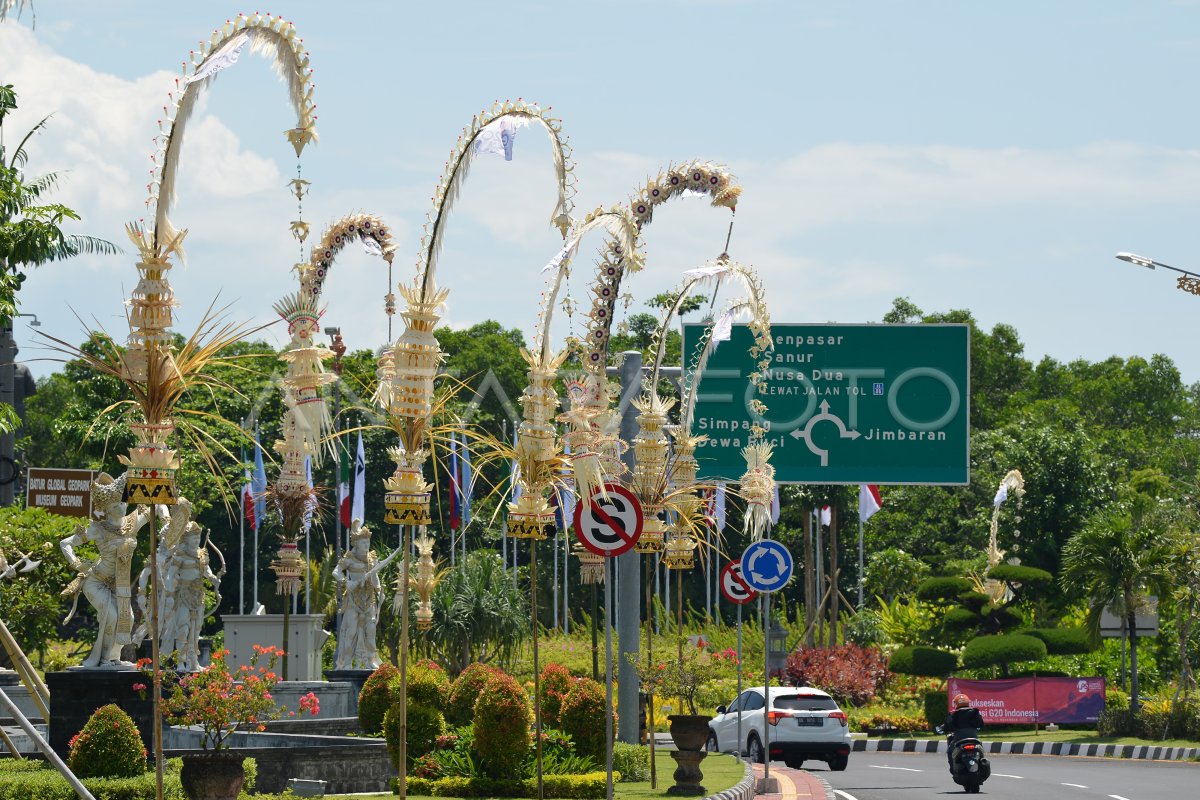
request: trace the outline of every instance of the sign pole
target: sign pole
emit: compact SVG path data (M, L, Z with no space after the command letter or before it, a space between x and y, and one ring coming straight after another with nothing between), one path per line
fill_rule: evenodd
M612 573L616 571L611 568L612 559L606 558L604 562L606 574L604 582L605 626L606 699L605 712L606 762L606 800L613 800L613 741L614 737L613 722L613 702L612 605Z
M771 784L769 773L770 754L769 749L769 730L768 713L770 709L769 692L769 651L768 640L771 593L763 593L763 624L764 646L764 704L763 727L763 781L759 789L758 794L771 793Z
M737 655L737 700L738 704L737 715L737 743L735 749L736 760L740 763L742 758L742 712L740 698L742 691L742 604L737 604L737 627L736 631Z

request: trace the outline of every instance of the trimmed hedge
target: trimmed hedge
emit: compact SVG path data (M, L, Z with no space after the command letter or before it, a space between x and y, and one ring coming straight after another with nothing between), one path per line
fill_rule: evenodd
M619 742L615 742L613 746L613 765L614 773L620 772L620 781L644 781L649 779L650 773L650 751L648 746Z
M43 761L10 761L4 758L0 763L0 800L76 800L77 796L65 779ZM137 777L127 778L88 778L81 781L98 800L154 800L156 793L154 773L146 773ZM183 792L179 777L180 762L173 760L168 763L164 778L164 800L187 800Z
M1075 655L1091 652L1095 649L1085 629L1077 628L1043 628L1026 630L1021 633L1041 640L1046 646L1048 653L1056 655Z
M925 718L931 730L944 723L949 713L949 703L946 691L939 690L926 692L923 699L924 712Z
M981 592L973 591L969 591L962 594L957 597L958 602L965 608L975 612L979 612L987 605L991 602L991 598L987 595Z
M948 610L943 617L943 623L950 628L961 629L966 629L977 625L982 621L982 617L977 613L970 609L962 607L956 607Z
M950 603L958 601L959 596L973 591L974 585L969 579L958 577L937 577L924 580L918 585L916 593L918 598L927 602L940 603Z
M911 675L931 677L945 677L957 668L957 656L952 653L924 646L901 647L892 654L889 665L890 671Z
M364 683L358 699L358 716L363 732L369 735L379 733L383 728L384 717L392 702L391 681L399 675L399 670L391 664L385 662L372 673Z
M1011 606L1006 607L993 605L985 608L981 613L992 618L999 625L1001 629L1005 630L1018 628L1025 624L1025 618L1015 607Z
M536 797L537 785L536 779L515 780L509 779L450 777L434 780L409 777L405 783L408 795L418 795L459 798L472 797L529 798ZM562 798L566 800L598 800L606 796L607 777L605 772L593 772L580 775L544 775L543 780L543 796L547 798ZM614 770L614 783L622 777ZM398 778L392 784L398 784Z
M965 667L974 668L1038 660L1047 656L1047 647L1042 640L1029 635L1017 634L976 637L967 643L963 653L963 663Z
M1053 575L1049 572L1039 568L1022 565L1002 563L991 568L988 573L988 578L1009 583L1030 584L1047 583L1053 581Z

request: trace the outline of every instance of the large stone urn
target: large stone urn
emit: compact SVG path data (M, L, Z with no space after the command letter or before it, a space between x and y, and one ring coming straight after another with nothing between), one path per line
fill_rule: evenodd
M236 800L243 786L245 776L243 764L244 757L236 752L225 750L211 752L187 754L183 756L183 765L180 777L183 789L189 800Z
M705 715L669 715L670 734L677 749L669 754L677 761L677 767L673 774L675 784L667 789L667 794L683 796L702 796L708 793L700 783L703 777L699 764L706 757L707 753L704 748L709 732L708 724L712 717Z

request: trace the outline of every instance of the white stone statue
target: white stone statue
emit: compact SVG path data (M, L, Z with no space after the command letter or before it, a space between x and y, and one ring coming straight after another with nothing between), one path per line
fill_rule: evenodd
M225 571L223 557L213 544L201 542L202 530L190 517L194 506L182 496L171 509L169 522L160 540L157 554L160 596L158 633L160 654L174 654L176 669L182 671L199 671L199 639L204 619L209 613L205 601L206 583L211 583L216 593L216 605L220 603L219 583ZM144 619L134 639L139 642L150 628L149 593L150 565L146 564L138 580L138 603ZM211 569L208 552L210 547L222 561L221 568L217 573Z
M335 670L367 669L373 670L381 664L376 645L376 633L382 590L379 572L401 552L399 548L382 561L377 561L375 554L370 549L370 532L359 519L353 519L350 531L350 549L343 555L332 572L342 601L342 617L339 625Z
M132 666L119 658L122 646L132 643L133 620L131 582L131 561L136 545L138 531L150 520L151 511L147 506L127 515L128 506L122 499L126 476L115 479L102 472L92 483L91 490L93 512L97 517L86 528L80 527L72 535L61 540L58 545L77 576L62 594L73 597L72 608L65 621L69 621L76 609L79 593L83 594L95 609L98 626L97 638L91 653L82 664L88 668L106 668ZM88 542L94 543L100 556L95 560L82 560L74 549ZM165 507L158 506L159 517L165 516Z

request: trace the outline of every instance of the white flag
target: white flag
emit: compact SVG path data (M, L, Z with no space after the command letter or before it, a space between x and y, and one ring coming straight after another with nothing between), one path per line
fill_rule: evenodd
M242 33L211 54L194 74L184 80L185 85L203 80L236 63L240 56L241 52L249 41L248 33Z
M365 455L361 433L359 431L357 443L357 451L354 469L353 484L353 496L351 504L351 519L365 520L365 491L366 485L365 462Z
M829 506L824 506L820 511L819 519L822 526L828 527L831 523L831 510Z
M373 256L383 256L383 250L379 243L374 237L365 235L360 237L361 244L366 253Z
M725 312L714 324L712 335L713 349L715 351L721 342L730 340L732 331L733 315L731 312Z
M685 271L683 275L685 279L696 279L707 280L715 277L719 278L728 272L728 265L723 263L717 263L706 265L701 267Z
M558 269L563 261L574 257L575 250L578 248L581 238L577 236L566 243L550 261L545 266L542 271L544 273Z
M773 525L778 523L780 516L780 491L777 483L773 488L773 492L770 510L770 520Z
M507 115L493 121L486 126L480 131L475 140L475 154L493 154L501 156L507 161L511 161L515 136L518 129L528 124L529 118L522 116Z
M719 532L724 530L726 523L726 482L723 481L716 484L714 503L714 511L713 515L715 528Z

